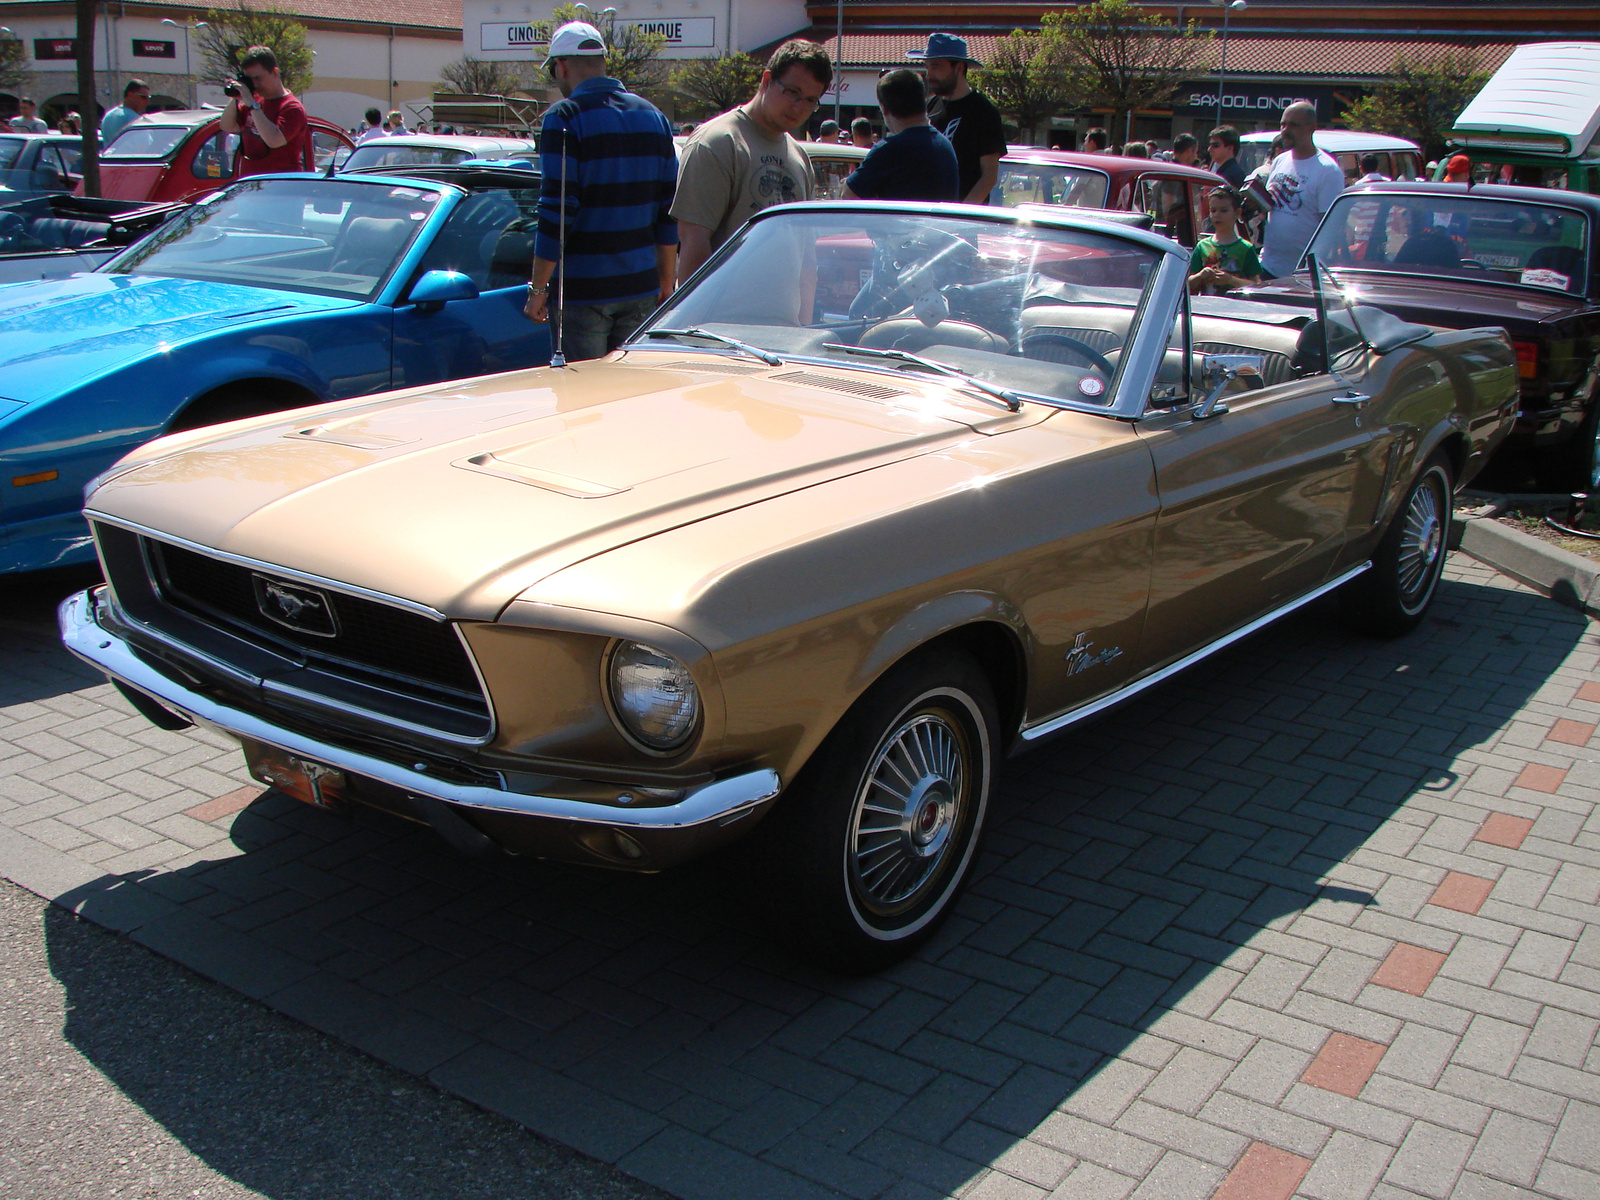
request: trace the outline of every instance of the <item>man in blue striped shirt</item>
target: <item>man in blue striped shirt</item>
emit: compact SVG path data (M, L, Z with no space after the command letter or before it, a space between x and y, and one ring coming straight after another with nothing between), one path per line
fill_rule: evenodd
M605 75L605 48L599 31L585 22L569 22L553 33L546 68L565 98L548 108L541 126L542 187L532 273L525 314L537 323L550 320L550 283L560 259L558 309L563 324L560 347L568 361L598 358L617 348L672 291L676 272L678 229L669 212L676 190L677 164L670 123L650 102L625 90L620 82ZM565 246L560 244L564 174Z

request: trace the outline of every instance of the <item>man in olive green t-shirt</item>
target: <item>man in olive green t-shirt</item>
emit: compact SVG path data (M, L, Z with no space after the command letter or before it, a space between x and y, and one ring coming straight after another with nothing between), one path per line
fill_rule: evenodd
M791 135L806 124L832 80L832 66L825 50L816 43L793 39L779 47L768 62L753 100L700 125L681 152L676 195L669 214L679 223L678 281L680 285L755 213L776 204L813 199L815 184L808 157Z

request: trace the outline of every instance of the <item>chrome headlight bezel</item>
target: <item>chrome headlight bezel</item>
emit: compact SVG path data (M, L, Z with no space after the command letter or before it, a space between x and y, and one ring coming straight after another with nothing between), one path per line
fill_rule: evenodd
M689 668L680 658L647 642L631 639L615 639L603 659L603 692L611 721L631 746L655 757L672 757L681 753L702 728L705 706L700 689ZM652 656L661 663L653 669L665 672L683 693L685 713L670 722L668 731L655 732L641 724L638 691L628 692L629 682L619 676L619 670L632 667L637 671L650 671L651 665L637 660Z

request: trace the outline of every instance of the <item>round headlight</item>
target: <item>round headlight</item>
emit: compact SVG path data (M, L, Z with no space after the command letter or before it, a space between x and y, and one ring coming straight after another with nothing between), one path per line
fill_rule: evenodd
M665 751L681 745L693 731L700 709L698 690L687 668L671 655L641 643L629 641L620 644L612 654L609 671L612 702L619 721L629 735L652 750Z

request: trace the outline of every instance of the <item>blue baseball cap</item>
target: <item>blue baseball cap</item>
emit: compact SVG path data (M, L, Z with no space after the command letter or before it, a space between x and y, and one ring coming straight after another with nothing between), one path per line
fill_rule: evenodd
M932 32L929 36L926 50L908 52L907 59L922 61L929 59L945 59L965 62L974 67L981 67L982 63L968 55L967 43L965 39L946 32Z

